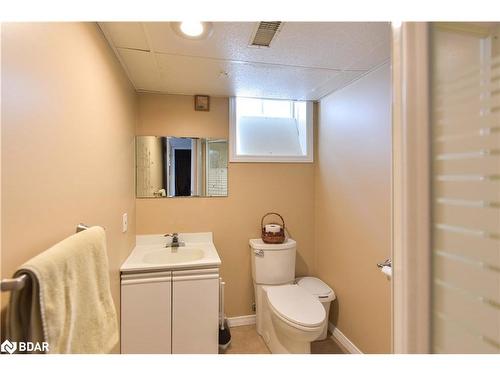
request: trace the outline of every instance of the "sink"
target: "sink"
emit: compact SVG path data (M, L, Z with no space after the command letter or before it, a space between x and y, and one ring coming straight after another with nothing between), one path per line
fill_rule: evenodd
M136 245L129 256L123 264L120 269L122 273L144 272L149 271L187 270L195 268L203 268L220 267L221 261L213 242L213 237L211 232L204 232L202 233L179 233L179 240L186 245L177 248L167 247L171 240L167 238L162 234L148 235L140 235L136 236Z
M153 264L165 263L169 264L176 263L184 263L198 260L204 258L204 252L202 249L194 247L180 247L175 250L169 247L149 251L143 255L143 259L144 263Z

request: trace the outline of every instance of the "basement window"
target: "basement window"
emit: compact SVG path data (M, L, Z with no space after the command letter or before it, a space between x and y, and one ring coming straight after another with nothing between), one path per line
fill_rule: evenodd
M235 97L230 99L230 162L313 162L313 147L312 102L288 100L283 100Z

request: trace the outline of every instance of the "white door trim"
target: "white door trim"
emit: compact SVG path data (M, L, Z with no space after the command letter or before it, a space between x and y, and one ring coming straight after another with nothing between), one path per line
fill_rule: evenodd
M393 264L392 300L393 304L393 337L392 344L394 353L428 353L430 349L430 216L430 202L429 157L430 153L429 134L429 62L428 23L403 22L401 26L393 28Z

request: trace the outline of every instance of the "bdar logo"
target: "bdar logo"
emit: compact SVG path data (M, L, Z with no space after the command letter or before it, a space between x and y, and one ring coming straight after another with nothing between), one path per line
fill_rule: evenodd
M17 343L8 341L10 340L6 340L1 344L0 348L1 352L6 352L10 354L12 354L16 351L17 347Z

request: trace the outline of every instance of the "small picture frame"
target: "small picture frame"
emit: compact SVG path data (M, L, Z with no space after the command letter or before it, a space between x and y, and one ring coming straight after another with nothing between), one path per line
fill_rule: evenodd
M207 95L195 95L194 99L195 105L195 110L198 111L209 111L210 107L210 97Z

